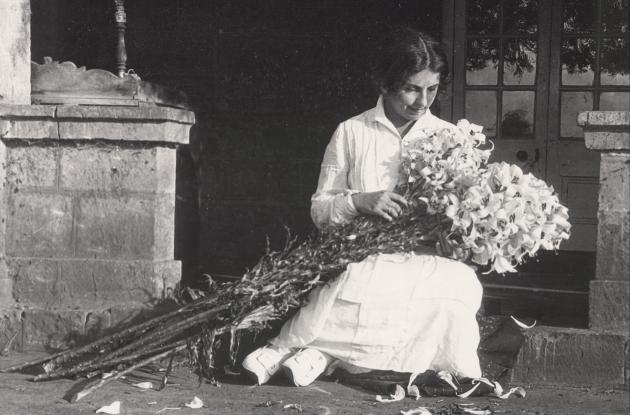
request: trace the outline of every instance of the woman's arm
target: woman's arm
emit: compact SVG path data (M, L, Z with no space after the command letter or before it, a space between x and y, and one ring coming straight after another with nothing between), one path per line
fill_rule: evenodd
M349 188L348 177L350 166L353 162L349 153L347 136L341 123L334 133L326 149L321 166L317 190L311 198L311 216L314 223L319 228L344 224L349 222L359 214L352 200L352 194L359 192Z
M374 215L379 216L387 220L392 220L400 215L403 207L407 206L407 201L401 196L391 191L361 192L350 188L348 181L348 174L354 162L353 153L350 149L348 137L342 123L337 129L326 149L321 167L317 191L311 198L311 217L318 228L329 226L341 225L349 222L359 214Z

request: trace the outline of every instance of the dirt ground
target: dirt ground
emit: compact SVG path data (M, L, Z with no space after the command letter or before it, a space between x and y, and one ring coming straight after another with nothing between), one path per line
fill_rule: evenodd
M488 409L494 414L607 414L630 414L630 398L628 391L561 387L549 387L522 385L528 393L524 398L513 396L506 400L496 398L482 397L464 399L447 397L414 399L406 398L401 402L387 403L376 402L374 393L360 388L347 386L331 381L319 380L309 387L297 388L289 386L280 377L272 385L250 386L238 376L226 376L216 385L206 382L199 384L197 377L184 366L176 368L169 380L171 384L161 391L139 389L131 384L143 381L151 381L157 385L160 379L141 372L128 379L112 382L72 405L64 398L81 380L59 380L44 382L32 382L30 374L0 374L0 415L60 415L93 414L99 408L115 401L121 401L121 414L164 414L168 415L237 414L267 415L272 414L336 415L347 414L398 414L421 406L426 407L436 414L458 414L456 404L472 404L468 408ZM13 354L8 357L0 357L0 369L38 356L31 354ZM192 401L195 396L202 400L204 406L199 409L191 409L182 405Z

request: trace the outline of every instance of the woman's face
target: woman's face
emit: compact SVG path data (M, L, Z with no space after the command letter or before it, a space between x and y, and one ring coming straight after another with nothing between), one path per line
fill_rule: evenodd
M392 91L385 91L383 94L385 111L386 115L395 126L398 127L410 121L414 121L420 118L426 112L433 102L436 96L438 89L440 76L438 72L434 72L428 69L425 69L410 76L402 86L398 90Z

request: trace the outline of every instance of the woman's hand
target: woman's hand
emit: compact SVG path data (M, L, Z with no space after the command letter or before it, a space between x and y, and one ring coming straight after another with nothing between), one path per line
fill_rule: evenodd
M407 207L408 203L405 198L396 193L388 191L378 191L376 192L372 192L356 193L352 195L352 199L355 206L360 213L379 216L389 221L391 221L402 213L403 207Z

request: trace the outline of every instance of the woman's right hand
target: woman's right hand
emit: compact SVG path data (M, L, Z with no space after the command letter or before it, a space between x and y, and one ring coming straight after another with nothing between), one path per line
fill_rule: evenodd
M370 192L356 193L352 195L352 199L355 206L358 211L363 214L379 216L389 221L391 221L402 213L403 207L407 207L408 203L405 198L396 193L388 191L379 191L375 192Z

